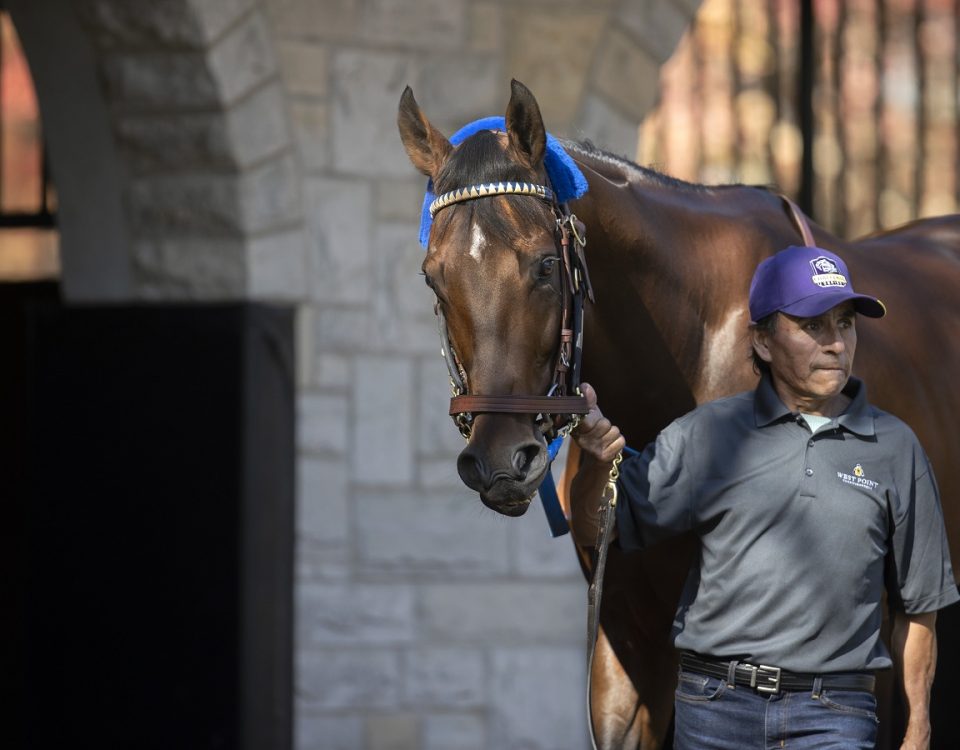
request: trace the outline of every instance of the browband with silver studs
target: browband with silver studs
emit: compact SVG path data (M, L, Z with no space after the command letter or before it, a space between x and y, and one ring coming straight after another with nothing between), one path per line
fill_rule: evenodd
M499 195L523 195L532 196L552 203L554 199L553 191L548 186L519 182L502 182L475 185L462 188L442 194L435 199L429 206L429 211L431 218L441 209L453 204L478 198Z

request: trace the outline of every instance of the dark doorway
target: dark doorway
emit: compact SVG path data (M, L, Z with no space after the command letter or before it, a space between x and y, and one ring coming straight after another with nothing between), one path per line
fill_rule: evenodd
M0 287L0 340L5 362L0 375L0 447L10 469L2 503L2 560L9 592L3 597L14 617L3 617L3 699L14 715L0 730L0 746L12 748L290 748L291 742L294 461L294 400L292 310L254 304L64 307L53 284Z

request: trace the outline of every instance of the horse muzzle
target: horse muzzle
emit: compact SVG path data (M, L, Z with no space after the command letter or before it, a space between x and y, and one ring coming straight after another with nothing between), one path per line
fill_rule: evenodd
M548 467L547 451L544 444L536 440L528 440L491 453L483 450L472 440L459 456L457 462L458 473L465 484L479 493L482 502L493 510L508 516L519 516L524 514Z

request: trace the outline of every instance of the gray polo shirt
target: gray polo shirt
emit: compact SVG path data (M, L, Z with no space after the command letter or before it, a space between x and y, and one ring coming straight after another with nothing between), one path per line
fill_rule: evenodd
M899 419L868 404L864 384L852 377L844 392L853 399L844 413L815 434L782 403L767 376L755 390L703 405L669 425L642 454L623 462L616 519L621 547L638 548L691 529L700 539L699 559L694 561L678 606L673 631L676 647L708 656L773 665L792 671L821 673L886 668L892 663L880 636L882 594L885 586L895 606L911 614L937 610L960 599L952 572L937 487L927 458L912 430Z

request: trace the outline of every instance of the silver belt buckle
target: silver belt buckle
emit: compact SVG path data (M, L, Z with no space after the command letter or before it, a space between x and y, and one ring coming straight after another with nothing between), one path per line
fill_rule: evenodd
M754 666L752 665L744 665L751 669L750 683L750 687L754 689L759 693L772 694L778 694L780 689L781 668L765 665Z

